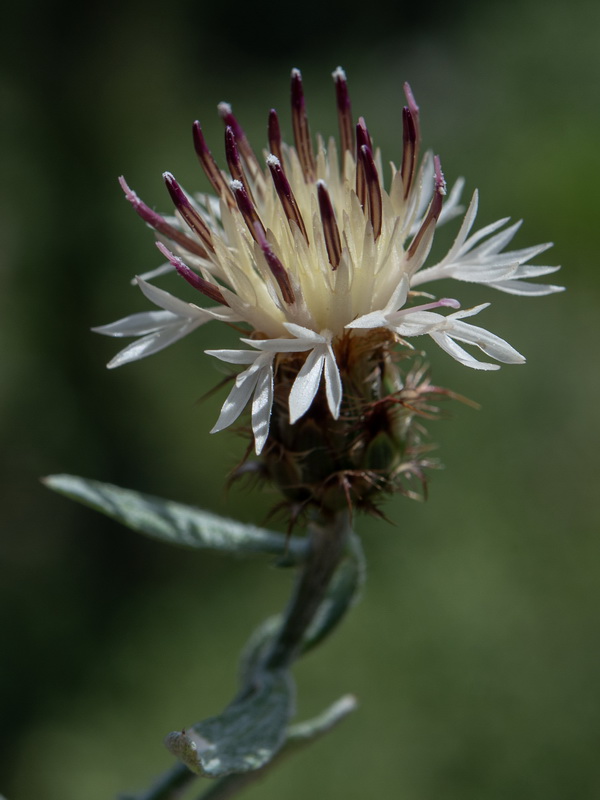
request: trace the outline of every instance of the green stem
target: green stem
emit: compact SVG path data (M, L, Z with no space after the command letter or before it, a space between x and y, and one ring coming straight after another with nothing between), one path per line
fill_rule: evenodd
M350 515L348 511L342 511L328 518L309 523L310 550L296 588L284 617L283 625L263 664L264 669L272 670L289 667L300 653L306 631L323 601L334 574L343 556L347 540L351 532Z
M306 634L324 600L333 577L344 556L348 540L352 533L350 513L346 510L311 522L308 527L309 552L297 582L296 587L285 614L281 629L260 664L260 670L276 671L288 668L302 652ZM139 796L134 800L176 800L198 776L180 763L160 777L147 792ZM273 762L258 770L228 775L213 783L202 796L202 800L225 800L243 789L247 785L262 777ZM292 737L273 761L291 750L295 739L303 743L303 736ZM249 681L246 685L245 691L253 684Z

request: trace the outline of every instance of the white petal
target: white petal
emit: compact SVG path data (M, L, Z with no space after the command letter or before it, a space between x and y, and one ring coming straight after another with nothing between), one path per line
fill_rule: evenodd
M475 190L468 209L466 213L458 233L452 246L441 263L448 263L454 261L461 249L472 227L477 213L478 205L478 191Z
M347 324L344 328L353 329L370 329L382 327L388 327L388 318L384 311L382 310L363 315L352 322Z
M284 323L284 327L297 338L302 340L314 342L313 344L323 343L328 340L322 335L310 329L294 323Z
M484 238L500 228L508 222L510 218L506 217L496 221L475 232L464 244L460 249L458 256L459 257L472 250L476 244Z
M255 445L256 455L260 454L266 442L268 436L273 400L273 374L272 367L270 366L261 370L254 393L252 408L252 426L255 439Z
M514 236L522 224L522 219L485 241L476 249L470 248L471 252L481 255L498 254L504 247Z
M192 332L201 322L194 320L181 321L181 324L160 330L150 334L130 344L116 355L106 366L111 369L142 358L146 357L163 349Z
M509 344L504 340L483 328L457 320L450 323L444 327L444 332L453 338L466 343L475 345L487 355L504 363L516 364L525 362L525 358Z
M256 351L236 350L224 350L209 350L203 351L207 354L215 357L225 362L241 365L244 364L253 364L260 355Z
M239 416L242 413L260 378L261 368L259 364L255 363L236 377L235 383L223 405L220 415L216 423L213 427L210 432L215 433L220 431L232 424Z
M105 325L92 328L92 331L101 334L116 337L139 336L149 334L169 326L174 323L182 323L181 318L169 311L162 310L137 313Z
M334 419L338 419L341 405L343 391L341 378L332 347L329 344L325 359L324 369L325 377L326 394L329 408Z
M388 302L383 310L386 313L394 312L401 308L405 305L408 295L410 284L408 277L405 274L401 279L398 285L392 294Z
M531 283L517 279L488 284L496 289L513 295L530 296L541 296L564 291L566 287L555 285L551 285Z
M279 338L262 340L258 340L242 338L241 341L251 345L264 352L278 353L291 352L301 352L312 349L315 345L315 341L307 339L285 338ZM317 343L325 341L322 336Z
M470 308L465 309L461 309L449 315L444 319L461 319L473 316L479 313L483 310L489 307L491 305L488 301L487 303L483 303Z
M185 302L165 291L145 281L138 277L136 282L144 294L150 301L156 305L181 317L188 318L193 316L197 316L196 311L203 311L197 307Z
M435 332L431 334L432 339L445 351L456 360L468 367L481 370L496 370L500 368L499 365L486 362L481 362L476 359L469 353L452 340L446 333L440 332Z
M167 273L174 272L175 269L171 263L167 262L156 268L148 271L140 275L135 277L131 280L131 284L136 285L138 280L138 279L149 280Z
M290 423L293 424L308 411L318 390L325 360L325 350L323 345L319 345L310 353L295 380L290 393L289 404Z

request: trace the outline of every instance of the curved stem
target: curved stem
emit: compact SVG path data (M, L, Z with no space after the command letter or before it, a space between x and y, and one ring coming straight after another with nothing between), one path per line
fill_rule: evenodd
M288 667L297 657L302 646L304 636L324 598L334 573L343 556L346 543L351 532L350 511L344 510L328 517L309 523L310 551L284 618L283 625L261 667L270 670Z

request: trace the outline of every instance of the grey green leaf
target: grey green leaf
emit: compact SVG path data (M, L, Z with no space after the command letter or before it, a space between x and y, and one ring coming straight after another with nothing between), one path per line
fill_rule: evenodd
M289 722L294 710L294 689L289 671L280 670L275 672L262 672L257 679L255 685L232 703L222 714L202 721L188 730L170 733L165 740L166 747L194 772L209 777L219 777L235 773L243 773L259 769L271 760L285 741Z
M294 537L289 537L255 526L228 519L200 509L102 482L71 475L52 475L42 480L49 488L74 500L82 503L120 522L133 530L170 544L237 554L250 554L259 553L279 556L286 565L299 562L304 559L307 549L305 540Z

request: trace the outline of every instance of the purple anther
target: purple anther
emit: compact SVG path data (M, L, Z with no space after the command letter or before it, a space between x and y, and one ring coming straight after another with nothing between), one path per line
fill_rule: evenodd
M218 104L218 112L227 128L231 128L241 155L245 162L253 178L260 169L258 161L254 153L247 137L242 127L232 111L231 105L223 102Z
M235 203L228 186L206 143L201 127L198 121L193 122L193 138L195 151L208 179L218 196L225 200L230 207L234 207Z
M332 74L335 84L338 115L338 121L342 153L346 151L354 153L354 136L350 96L349 95L345 71L339 66Z
M239 210L242 215L251 234L256 241L258 241L255 225L258 225L264 233L264 227L259 217L254 204L248 194L245 185L239 180L233 180L230 185Z
M404 198L406 199L412 187L416 173L418 159L420 139L419 108L416 102L409 84L405 82L404 90L408 105L403 108L403 156L402 160L401 173L404 189Z
M166 172L162 175L172 200L175 206L192 231L198 235L207 249L214 252L211 232L207 225L198 212L193 206L174 177L170 172Z
M439 157L435 155L434 159L435 179L435 188L433 196L424 219L408 250L408 258L411 259L424 236L430 231L434 229L441 212L443 203L443 198L446 193L446 186Z
M382 202L381 189L378 172L370 148L363 144L360 151L361 160L364 170L367 191L367 195L369 200L369 218L373 227L374 237L376 239L380 236L382 227Z
M183 260L171 253L165 245L160 242L155 243L160 252L165 256L181 277L197 290L209 298L225 306L229 305L225 299L219 287L203 279L183 262Z
M298 69L293 69L291 75L291 98L293 131L295 144L306 183L315 180L316 168L305 104L301 73Z
M192 254L204 258L208 257L207 251L200 244L172 226L160 215L140 200L136 193L130 189L122 175L119 179L120 185L124 192L127 200L131 203L135 211L144 221L158 232L175 242Z
M446 195L447 191L446 187L446 183L441 167L441 163L440 159L437 154L434 158L435 188L436 192L441 195Z
M291 72L291 95L292 111L304 111L305 107L305 101L302 82L302 76L300 70L294 67Z
M415 119L418 127L419 111L419 107L416 102L412 91L410 86L408 82L405 82L403 86L404 92L408 103L408 107Z
M366 145L372 151L372 141L365 121L363 117L360 117L356 127L356 137L357 157L361 147Z
M282 139L278 116L275 109L271 109L269 113L268 126L268 137L270 153L277 157L280 163L282 162L282 154L281 147Z
M242 183L252 203L254 203L254 199L243 169L238 148L238 142L236 139L234 131L231 126L227 126L225 132L225 143L226 157L230 173L233 181L238 181Z
M242 181L243 183L243 171L240 157L233 128L231 126L227 126L225 130L225 145L226 157L230 173L233 180Z
M418 133L415 118L409 107L404 107L402 112L403 124L403 153L402 158L401 173L404 190L404 198L406 199L411 189L416 171L418 151Z
M308 243L308 237L304 222L290 184L284 172L280 161L277 156L271 154L267 157L266 162L271 174L275 188L286 216L290 223L294 221Z
M320 180L317 183L317 188L319 207L326 247L330 264L334 271L339 266L342 250L339 231L329 193L324 182Z
M287 271L279 259L274 252L266 237L264 230L259 221L254 224L254 237L261 249L265 257L267 264L281 291L284 301L289 304L295 303L295 295Z

